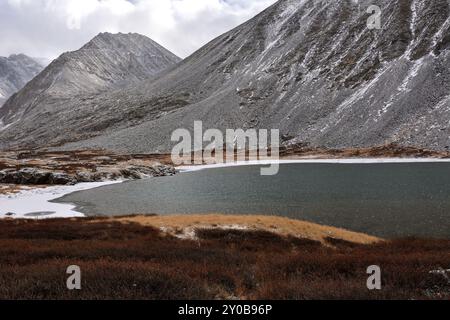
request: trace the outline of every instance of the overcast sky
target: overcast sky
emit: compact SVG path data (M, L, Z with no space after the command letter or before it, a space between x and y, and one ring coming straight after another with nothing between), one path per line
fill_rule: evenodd
M13 53L24 53L33 57L55 58L64 52L76 50L100 32L136 32L148 36L181 57L185 57L212 39L252 17L277 0L0 0L0 56L7 56Z

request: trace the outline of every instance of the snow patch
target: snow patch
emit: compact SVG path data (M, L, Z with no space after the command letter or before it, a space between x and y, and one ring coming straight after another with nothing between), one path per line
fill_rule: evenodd
M434 113L432 112L437 111L443 109L445 110L443 111L450 111L450 95L446 95L440 102L439 101L433 109L428 112L430 113Z
M422 59L416 60L412 66L409 70L406 76L403 80L401 84L398 88L396 93L392 96L391 97L388 102L378 113L378 117L379 117L386 113L389 109L400 96L402 94L408 93L413 89L409 88L409 86L410 82L419 74L420 69L423 65L423 62L425 58L424 56Z
M279 164L281 165L286 164L376 164L411 163L450 163L450 159L428 158L343 158L341 159L310 159L288 160L266 160L242 161L227 163L222 163L206 165L190 166L181 166L176 168L182 173L199 171L207 169L211 169L242 166L261 166Z
M84 215L74 210L75 206L68 204L61 204L49 202L63 196L75 192L91 189L123 182L121 181L107 181L109 182L82 183L72 186L54 186L41 189L38 188L29 190L24 190L16 194L6 195L0 195L0 218L50 218L58 218L83 217Z
M0 119L0 132L1 132L5 130L11 126L16 122L18 121L16 121L6 125L4 124L3 119Z
M336 115L338 116L342 114L345 110L351 107L355 103L363 99L368 91L372 88L379 82L381 78L391 67L391 65L384 65L382 68L372 80L353 93L353 94L339 105L336 109ZM341 115L333 124L337 124L343 119Z
M199 230L226 230L234 231L232 230L241 231L246 231L251 229L247 225L243 225L232 224L234 225L226 225L212 226L208 225L204 226L200 225L199 226L183 228L182 230L176 230L172 228L166 227L161 227L160 229L163 233L170 234L181 240L192 240L196 241L199 240L196 231Z
M410 29L411 35L411 41L407 50L406 51L406 56L410 61L411 59L411 54L414 48L414 44L416 36L415 27L417 20L418 16L417 11L417 0L413 0L411 3L411 9L410 7L411 13Z
M433 51L436 47L437 46L439 41L442 40L445 35L444 33L450 26L450 18L449 16L445 22L444 22L442 26L434 36L433 39L432 46L433 50L431 50L431 53L435 58L436 56Z

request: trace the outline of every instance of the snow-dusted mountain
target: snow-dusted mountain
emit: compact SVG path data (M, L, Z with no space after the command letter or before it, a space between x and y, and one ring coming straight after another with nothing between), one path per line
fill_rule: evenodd
M68 148L100 147L131 152L144 152L171 149L170 135L175 128L191 128L195 120L203 120L205 128L279 128L282 134L314 146L345 147L371 146L394 142L405 145L438 149L450 147L450 4L448 0L322 0L280 0L256 17L212 41L182 62L162 72L154 79L144 81L134 86L90 98L71 99L66 106L53 107L49 102L21 116L21 120L0 134L0 141L4 147L61 144ZM372 4L381 7L381 29L369 29L366 22L370 15L366 11ZM21 108L21 102L10 100L9 107ZM14 119L8 116L6 124Z
M37 75L45 67L40 62L23 54L19 54L15 55L12 55L8 57L0 57L0 108L6 100L13 94L23 88L25 84Z
M162 70L182 60L149 38L138 34L120 34L101 33L77 51L65 53L55 60L35 78L30 82L17 94L7 101L0 111L0 118L5 125L17 122L40 113L58 113L68 105L67 101L83 96L94 95L107 90L112 90L141 81L155 75Z

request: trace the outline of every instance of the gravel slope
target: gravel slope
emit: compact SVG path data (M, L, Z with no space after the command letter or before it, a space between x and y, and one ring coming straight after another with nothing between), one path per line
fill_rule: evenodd
M175 128L192 128L194 120L202 120L205 127L220 128L279 128L284 135L311 145L337 148L352 147L369 147L395 142L401 145L443 150L450 148L449 133L450 101L448 87L450 76L450 8L449 0L383 0L343 1L281 0L251 20L212 41L179 64L166 70L153 79L144 81L134 86L101 95L92 99L72 99L61 114L50 110L26 117L0 134L0 147L58 144L64 149L91 148L106 148L130 153L171 150L170 136ZM365 9L375 3L382 8L382 30L369 30L366 23L368 16Z

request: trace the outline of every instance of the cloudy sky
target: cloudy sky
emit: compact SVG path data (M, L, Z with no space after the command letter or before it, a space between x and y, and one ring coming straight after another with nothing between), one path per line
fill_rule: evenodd
M143 34L158 42L181 57L185 57L215 37L247 20L277 0L0 0L0 56L7 56L13 53L24 53L33 57L54 58L66 51L76 50L100 32L135 32Z

